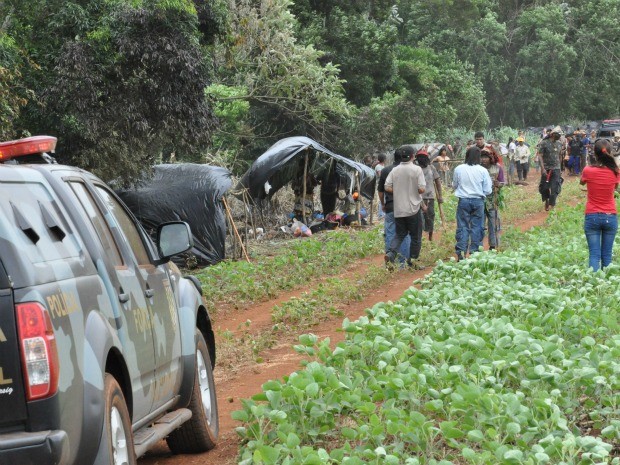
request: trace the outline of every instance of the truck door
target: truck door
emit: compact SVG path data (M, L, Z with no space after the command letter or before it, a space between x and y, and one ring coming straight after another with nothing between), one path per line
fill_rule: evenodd
M127 250L126 246L105 203L98 199L84 182L71 180L69 184L79 200L86 214L90 219L103 247L111 283L116 295L110 297L119 299L122 310L119 333L126 332L127 337L120 340L123 345L123 353L129 372L133 397L133 418L142 418L150 413L155 393L155 380L153 376L155 368L155 361L153 337L153 321L145 295L141 276L133 257Z
M134 217L107 187L102 185L96 185L97 191L106 204L127 241L134 256L133 259L137 265L138 274L141 279L151 320L154 340L155 364L155 389L153 409L160 407L173 397L179 390L181 381L181 349L180 332L178 328L178 313L168 273L164 266L156 266L153 262L154 247L150 239Z
M0 261L0 413L0 430L7 426L15 425L24 421L27 417L25 393L24 394L22 373L20 364L19 345L16 332L15 311L9 277Z

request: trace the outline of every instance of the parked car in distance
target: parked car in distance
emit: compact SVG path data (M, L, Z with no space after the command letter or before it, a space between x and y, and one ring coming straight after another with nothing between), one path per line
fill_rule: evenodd
M169 222L159 226L156 241L152 241L124 204L104 182L82 169L55 164L49 154L57 144L54 137L41 136L0 143L0 420L0 465L110 465L135 464L137 459L163 437L174 453L203 452L215 447L218 431L218 412L213 373L216 355L211 319L202 300L198 279L183 275L169 258L192 247L191 231L185 222Z

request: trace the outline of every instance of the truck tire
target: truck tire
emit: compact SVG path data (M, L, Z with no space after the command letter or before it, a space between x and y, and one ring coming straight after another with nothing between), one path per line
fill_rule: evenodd
M219 430L218 407L211 361L206 343L201 332L196 329L196 371L193 392L188 408L192 411L192 418L169 435L166 442L173 453L196 453L208 451L215 447Z
M116 379L110 374L106 373L104 381L105 417L104 423L105 433L107 437L110 461L110 465L136 465L136 460L133 444L131 420L123 393Z

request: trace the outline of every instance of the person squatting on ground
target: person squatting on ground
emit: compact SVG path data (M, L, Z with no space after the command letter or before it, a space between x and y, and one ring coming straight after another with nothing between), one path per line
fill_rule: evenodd
M539 188L542 200L545 204L545 210L548 211L556 205L556 201L561 189L561 184L562 180L561 175L560 162L561 144L559 140L562 132L560 127L556 126L551 132L549 137L543 140L540 144L538 150L538 156L540 161L541 173Z
M440 175L436 168L430 164L430 159L428 153L423 149L418 151L415 157L417 165L421 167L424 174L426 185L425 192L421 195L426 208L423 212L423 230L428 233L429 241L432 241L435 217L435 197L439 203L443 203Z
M456 232L456 244L455 249L457 261L462 260L467 254L477 252L482 243L484 222L484 203L486 196L492 193L492 182L488 171L480 165L481 159L481 153L479 147L473 146L467 150L466 157L467 162L455 168L453 176L453 186L458 202L456 214L457 227Z
M485 220L485 228L488 232L488 243L491 250L496 249L499 244L499 238L500 222L498 206L499 202L499 191L505 183L505 179L503 170L494 157L492 152L485 147L481 152L481 165L488 170L492 183L492 193L486 196L484 204Z
M517 137L517 145L515 149L515 154L517 173L519 181L526 181L530 166L530 160L531 152L529 146L526 145L523 137Z
M587 200L585 210L584 229L589 251L589 266L595 271L606 267L611 263L613 246L618 227L616 203L614 197L614 192L620 181L620 172L612 155L612 147L610 141L603 139L598 139L594 145L594 164L584 168L580 181L580 185L586 185L587 191Z
M385 252L387 253L391 243L396 233L396 228L394 214L394 209L393 194L385 191L385 184L387 177L392 170L401 163L401 149L399 148L394 153L394 164L383 168L380 175L377 188L378 192L379 200L384 212L384 228ZM411 240L408 234L403 240L399 249L397 258L401 264L404 264L409 255Z
M404 238L409 234L411 242L407 263L409 267L417 269L424 268L413 261L419 258L421 247L422 225L422 211L425 207L421 195L425 192L426 182L422 168L414 164L412 160L415 150L410 146L403 146L401 153L401 163L392 170L386 178L385 191L393 194L395 224L396 222L396 233L385 256L386 265L390 266L394 263L397 253Z

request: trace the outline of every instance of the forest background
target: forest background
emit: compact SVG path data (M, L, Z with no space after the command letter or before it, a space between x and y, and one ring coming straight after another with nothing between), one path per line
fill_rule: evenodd
M174 152L177 160L224 165L237 174L276 140L293 135L308 135L339 153L356 158L405 143L452 138L457 129L469 131L504 126L520 128L574 121L595 120L620 115L620 2L614 0L523 1L519 0L120 0L0 0L0 141L42 133L59 137L58 160L89 169L107 181L129 183L142 176L144 168Z

